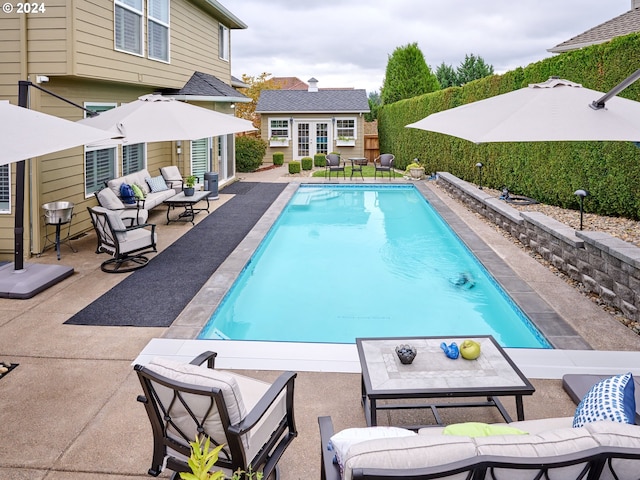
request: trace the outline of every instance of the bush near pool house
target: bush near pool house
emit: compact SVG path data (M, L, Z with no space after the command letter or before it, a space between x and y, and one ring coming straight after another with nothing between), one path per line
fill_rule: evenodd
M301 160L301 164L302 170L311 170L313 166L313 159L310 157L303 157Z
M252 172L259 168L263 161L267 147L267 143L263 140L259 138L246 136L238 136L236 139L235 151L236 159L236 170L239 172Z
M282 152L274 152L272 156L274 165L281 166L284 164L284 153Z
M290 161L288 165L288 169L290 174L294 174L301 173L301 163L298 161Z
M322 168L326 167L326 155L324 154L315 154L314 157L314 164L316 168Z

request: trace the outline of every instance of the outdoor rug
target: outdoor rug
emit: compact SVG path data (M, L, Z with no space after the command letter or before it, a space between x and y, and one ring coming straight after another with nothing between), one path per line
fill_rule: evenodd
M134 272L120 283L64 323L78 325L160 327L168 327L226 258L244 238L287 185L283 183L236 182L224 189L223 193L229 193L237 195L210 214L169 247L155 256L151 253L151 261L143 268ZM96 257L96 261L101 261L101 256Z

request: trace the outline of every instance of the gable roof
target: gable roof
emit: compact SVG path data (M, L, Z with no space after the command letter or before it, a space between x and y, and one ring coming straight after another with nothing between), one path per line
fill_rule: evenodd
M640 31L640 8L634 8L629 11L612 19L590 29L547 50L553 53L560 53L568 51L575 50L588 46L606 42L616 37L634 33Z
M255 109L257 113L361 113L369 112L368 98L364 89L327 89L314 92L303 90L262 90Z
M252 100L211 74L196 71L183 87L178 90L163 90L162 94L172 96L178 99L182 99L235 102L249 102Z
M308 84L304 82L297 77L273 77L272 79L275 84L279 86L281 90L308 90Z

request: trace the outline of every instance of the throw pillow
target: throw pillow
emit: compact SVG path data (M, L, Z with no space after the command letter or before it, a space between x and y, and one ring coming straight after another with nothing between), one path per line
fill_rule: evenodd
M145 197L144 193L140 186L137 184L132 184L131 186L135 195L136 199L143 200Z
M442 433L444 435L464 436L473 437L482 437L498 435L525 435L529 433L516 428L503 425L494 425L478 422L467 422L465 423L452 424L445 427Z
M120 196L123 203L131 205L136 203L135 195L131 185L126 183L122 183L120 187Z
M152 192L157 192L164 191L169 189L163 177L161 175L156 177L147 177L145 180L149 186Z
M378 427L358 428L349 428L341 431L333 435L329 442L328 449L335 451L335 461L338 463L342 476L344 471L344 461L347 457L348 450L354 444L374 439L385 438L413 436L418 435L414 431L398 427L394 427L376 426Z
M633 377L631 373L627 373L610 377L599 382L592 387L578 405L574 416L573 427L577 428L591 422L606 420L616 422L633 424L635 420L635 390Z

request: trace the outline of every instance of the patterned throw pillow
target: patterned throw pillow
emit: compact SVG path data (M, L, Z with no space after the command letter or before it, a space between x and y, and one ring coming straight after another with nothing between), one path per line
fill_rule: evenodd
M610 377L599 382L592 387L578 405L574 417L573 424L574 428L582 427L587 423L605 420L623 423L633 424L635 420L635 389L633 377L630 373Z
M157 192L164 191L169 189L163 177L161 175L156 177L148 177L145 179L151 190L151 192Z

